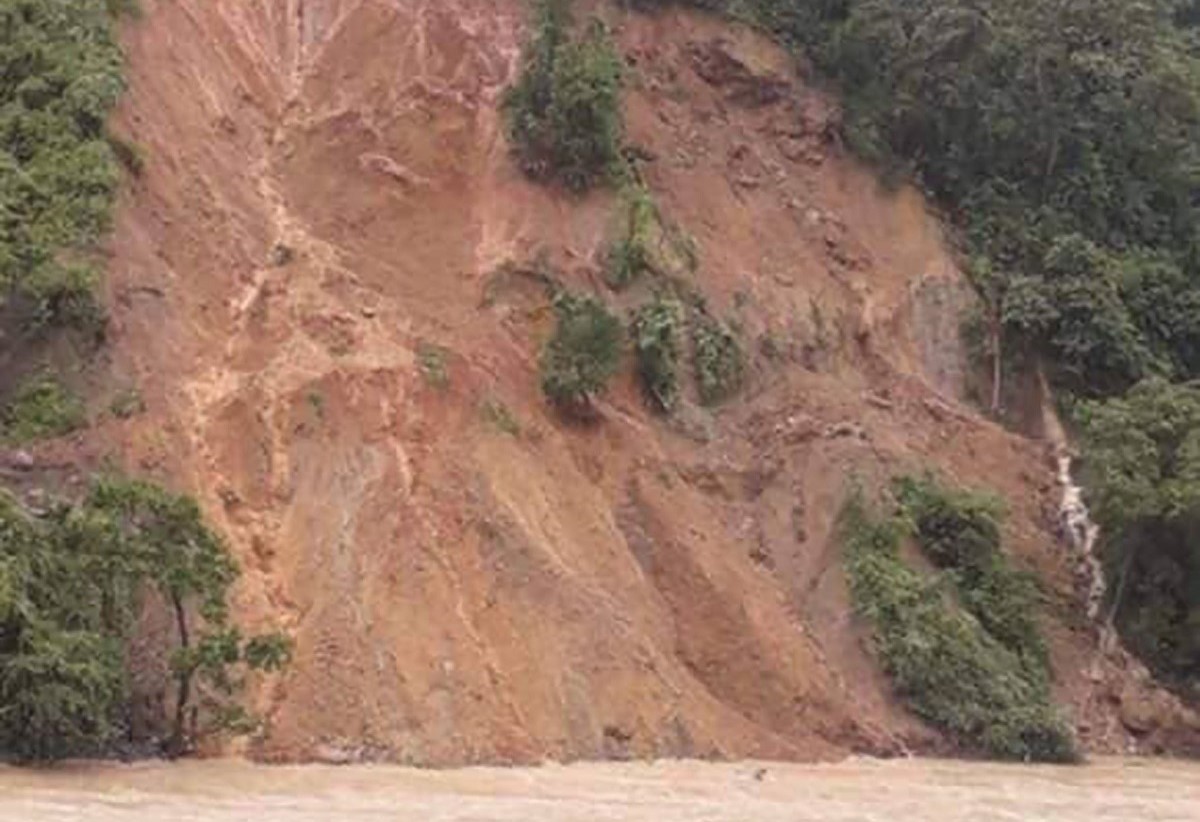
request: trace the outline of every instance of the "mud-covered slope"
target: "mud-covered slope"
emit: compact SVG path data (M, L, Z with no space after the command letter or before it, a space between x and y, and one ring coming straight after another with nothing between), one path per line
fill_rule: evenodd
M1122 656L1100 657L1081 610L1068 547L1055 536L1055 485L1043 448L982 420L959 401L964 375L957 323L966 292L936 222L913 191L884 192L831 142L833 106L796 76L787 57L758 36L717 20L675 11L651 17L598 6L614 26L631 68L626 117L652 192L668 218L697 240L696 286L716 313L737 320L754 363L748 391L716 413L688 404L669 421L646 411L628 372L600 405L599 424L570 427L547 410L537 389L536 352L549 327L545 293L528 269L539 259L574 287L604 290L597 257L616 204L610 193L579 199L526 182L510 160L496 106L517 65L526 17L520 0L143 0L144 14L124 32L132 83L114 127L143 147L147 164L120 206L108 284L113 317L113 381L139 384L148 412L95 431L88 447L199 496L246 569L235 609L247 624L283 622L298 642L290 670L253 690L270 729L252 752L268 758L383 758L427 764L652 755L804 758L937 747L937 739L894 703L852 615L831 529L848 478L929 466L1010 500L1009 546L1047 579L1058 694L1093 749L1172 740L1174 706L1127 670ZM423 376L420 351L446 349L447 385Z

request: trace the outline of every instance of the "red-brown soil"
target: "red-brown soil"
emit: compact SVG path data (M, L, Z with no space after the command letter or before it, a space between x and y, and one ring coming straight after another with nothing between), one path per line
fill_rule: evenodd
M145 172L124 195L111 248L112 384L137 383L148 407L143 415L100 423L81 446L197 495L244 565L235 611L248 628L283 625L298 643L290 670L251 689L269 729L248 751L266 759L387 760L436 765L631 756L826 758L852 752L942 751L938 738L894 701L852 613L831 528L850 478L874 485L893 471L935 468L962 483L999 492L1011 506L1006 541L1020 564L1038 570L1052 594L1047 618L1059 696L1093 751L1181 744L1183 714L1119 653L1101 656L1082 612L1068 546L1056 535L1056 489L1044 446L989 423L963 402L964 354L957 330L968 295L939 225L914 190L885 191L832 141L835 106L797 76L788 57L756 33L678 10L650 16L594 5L612 24L629 62L628 132L663 215L696 241L699 265L691 280L716 314L736 322L753 364L747 391L715 412L689 402L670 420L646 411L627 365L590 426L565 424L543 404L537 384L536 353L548 330L547 298L529 269L549 264L569 286L606 292L597 257L618 204L612 192L580 198L524 180L509 156L497 105L518 64L526 7L517 0L143 0L144 15L125 30L131 84L114 126L145 150ZM446 385L423 375L421 352L445 348ZM608 300L624 309L651 291L648 281Z

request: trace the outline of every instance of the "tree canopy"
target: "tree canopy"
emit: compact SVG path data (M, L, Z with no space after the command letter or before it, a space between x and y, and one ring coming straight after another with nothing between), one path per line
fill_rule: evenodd
M577 411L585 410L594 396L603 390L619 366L622 338L620 321L596 297L576 295L563 291L554 296L553 303L556 319L555 331L542 350L539 362L542 389L548 398L561 408Z
M1105 531L1107 568L1114 591L1113 616L1126 639L1160 675L1165 675L1193 693L1200 682L1200 385L1151 380L1140 384L1122 398L1083 405L1079 413L1085 438L1086 477L1095 515Z
M939 200L960 230L971 267L1009 348L1042 355L1058 385L1090 398L1118 395L1149 375L1188 380L1200 375L1200 250L1197 213L1200 178L1200 13L1192 0L769 0L690 0L689 4L747 16L804 52L841 94L845 110L844 137L855 150L891 173L907 173ZM640 8L667 3L639 0Z
M205 523L195 501L143 482L107 478L96 483L86 499L76 504L59 504L37 517L0 492L0 754L24 760L105 754L120 734L128 738L132 696L129 648L145 605L157 603L173 619L175 634L169 653L171 680L157 684L161 694L173 696L174 712L162 718L171 731L160 742L167 753L180 754L202 733L226 727L247 728L249 717L234 701L241 670L275 670L287 660L290 645L282 635L272 633L245 639L229 621L226 598L238 570L222 541Z
M554 179L579 192L616 175L620 167L623 124L621 109L622 64L603 25L594 19L579 35L572 31L570 0L536 0L533 37L525 50L521 76L507 92L504 107L515 154L525 172L535 179Z
M843 138L850 147L891 175L906 175L939 201L961 241L964 260L986 306L995 387L993 405L998 408L1003 362L1036 363L1065 394L1082 402L1088 488L1106 535L1119 617L1127 638L1160 672L1200 681L1199 618L1191 616L1200 586L1192 465L1200 423L1194 408L1200 364L1200 3L1190 0L681 0L748 18L804 53L840 95L844 106ZM666 0L637 0L636 7L666 6Z
M97 312L92 294L95 277L87 257L109 225L111 206L119 181L119 168L104 124L123 87L121 56L114 37L112 19L122 5L104 0L9 0L0 7L0 301L20 300L29 304L35 321L76 323L94 319Z

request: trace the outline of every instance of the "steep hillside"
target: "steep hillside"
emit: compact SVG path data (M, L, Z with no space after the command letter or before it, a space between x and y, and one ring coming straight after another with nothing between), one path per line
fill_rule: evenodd
M247 624L284 622L297 641L294 665L254 691L270 730L250 751L267 759L389 759L426 764L632 756L831 757L850 751L940 750L937 737L895 703L852 615L832 528L848 480L928 467L1008 499L1007 545L1045 581L1056 693L1093 751L1184 745L1197 726L1119 652L1099 653L1068 543L1057 535L1058 490L1046 445L1005 432L964 405L965 362L957 331L967 293L939 225L913 190L885 191L834 142L836 107L795 73L789 58L756 33L682 10L648 16L596 4L613 26L632 73L626 100L630 137L662 213L696 242L694 285L717 315L736 323L753 363L747 391L715 412L688 400L669 420L646 411L628 365L591 425L566 424L546 406L537 387L536 356L551 321L540 275L551 270L573 287L606 292L599 259L617 204L611 193L577 197L526 181L511 159L497 106L518 65L526 14L520 0L143 0L144 14L124 32L131 81L114 128L143 148L146 166L120 203L107 284L112 316L110 385L138 384L147 411L48 448L106 457L197 495L246 568L235 609ZM649 285L607 299L627 309Z

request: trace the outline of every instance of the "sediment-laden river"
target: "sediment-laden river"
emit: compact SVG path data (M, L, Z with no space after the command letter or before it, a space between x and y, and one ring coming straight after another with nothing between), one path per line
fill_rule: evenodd
M428 771L388 767L264 767L229 761L124 766L74 766L45 771L0 769L0 820L94 822L125 819L140 822L370 822L381 819L420 822L561 822L636 820L647 822L807 822L939 822L943 820L1047 822L1186 822L1200 821L1200 763L1106 759L1078 769L929 761L850 761L836 765L720 764L681 762L555 766L537 769L480 769Z

